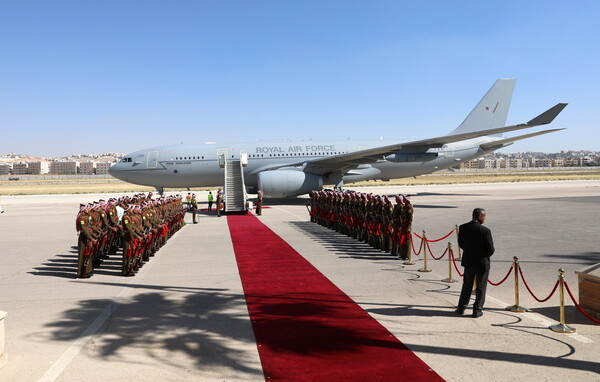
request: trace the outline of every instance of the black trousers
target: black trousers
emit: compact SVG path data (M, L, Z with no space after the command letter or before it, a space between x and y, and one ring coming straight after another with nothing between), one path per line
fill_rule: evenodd
M489 274L489 270L479 270L474 268L466 267L464 269L463 284L459 300L458 307L459 309L463 309L469 303L474 282L477 281L475 302L473 305L473 311L482 310L484 304Z

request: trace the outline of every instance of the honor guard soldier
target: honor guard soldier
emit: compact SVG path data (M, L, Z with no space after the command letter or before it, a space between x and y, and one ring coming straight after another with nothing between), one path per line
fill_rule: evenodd
M401 195L397 195L395 198L396 203L393 209L392 216L392 242L391 255L398 256L399 252L399 247L401 227L401 217L402 213L403 201Z
M134 205L129 205L126 209L123 218L123 230L124 228L123 247L122 274L126 276L133 276L133 260L136 241L141 238L134 226L133 213Z
M405 196L403 196L403 205L401 219L400 248L399 255L401 259L408 259L408 254L409 254L412 231L412 223L413 219L414 209L409 199Z
M258 215L260 216L262 212L263 194L261 190L258 190L257 194L256 211L256 215Z
M198 207L196 197L194 193L191 198L191 207L193 220L193 224L197 224L196 215L197 215Z
M89 214L89 210L83 203L80 207L80 211L77 216L76 223L76 228L79 233L78 242L78 254L77 277L82 278L87 278L91 277L93 270L91 258L91 248L95 239L94 233L91 227L91 218Z
M382 213L382 246L381 250L386 252L391 250L392 243L391 236L392 238L393 228L392 222L393 218L393 212L394 208L392 203L387 196L384 196L384 203Z

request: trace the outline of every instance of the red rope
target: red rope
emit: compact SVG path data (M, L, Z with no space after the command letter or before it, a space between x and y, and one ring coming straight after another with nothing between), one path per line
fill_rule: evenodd
M415 241L411 240L411 244L413 252L416 255L414 256L418 256L421 252L423 247L422 242L421 243L419 250L419 252L417 253L414 246L414 242ZM416 234L415 234L415 235L419 236Z
M494 286L498 286L505 282L509 276L512 272L513 271L513 267L511 266L509 269L508 273L506 275L500 282L496 283L493 282L488 279L488 283Z
M450 250L450 254L452 258L452 261L456 270L459 275L459 276L463 277L464 274L460 272L460 271L456 263L456 261L454 255L453 250Z
M556 290L559 284L559 281L557 280L552 290L548 296L544 299L539 299L533 292L530 288L526 281L522 271L521 269L520 275L523 282L529 292L533 297L533 298L539 302L544 302L550 299Z
M572 300L574 304L577 308L582 314L593 322L600 325L600 321L597 320L591 316L583 310L575 299L571 291L567 282L565 280L564 284L568 293Z
M418 238L422 240L423 238L423 237L419 235L415 232L413 232L414 235L418 237Z
M438 242L445 239L451 235L455 232L454 228L453 230L448 233L448 234L441 238L434 240L427 239L428 242Z
M431 249L429 245L429 241L426 241L426 246L431 256L434 260L439 260L443 258L447 252L448 251L448 247L446 247L446 249L442 255L440 257L436 258L433 254Z

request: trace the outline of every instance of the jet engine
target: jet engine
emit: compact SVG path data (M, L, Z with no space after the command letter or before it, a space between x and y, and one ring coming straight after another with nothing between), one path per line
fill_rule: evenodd
M299 171L289 170L276 170L274 171L266 171L258 173L258 187L263 193L264 197L278 198L293 197L308 193L312 190L321 190L323 186L323 180L322 176L316 174Z

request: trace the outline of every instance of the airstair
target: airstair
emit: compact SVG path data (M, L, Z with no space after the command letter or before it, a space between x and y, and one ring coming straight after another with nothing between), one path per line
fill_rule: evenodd
M247 154L241 151L239 159L231 159L228 153L219 154L219 165L224 168L224 187L223 198L225 210L225 213L246 213L248 210L248 199L245 186L243 168L247 163Z

